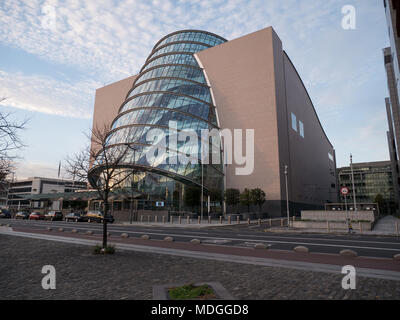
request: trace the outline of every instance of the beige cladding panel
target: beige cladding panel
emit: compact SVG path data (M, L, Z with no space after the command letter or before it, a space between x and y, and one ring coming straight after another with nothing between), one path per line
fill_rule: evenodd
M247 176L240 176L235 174L235 165L228 166L227 183L227 188L261 188L266 192L268 199L273 200L280 199L279 161L278 146L274 70L272 38L273 37L272 28L267 28L262 30L208 49L196 54L204 68L212 88L216 104L221 129L225 128L234 129L255 129L255 141L254 170L252 174Z
M290 161L289 170L289 178L291 187L291 192L290 199L296 202L322 205L326 200L336 201L336 190L334 186L336 183L335 171L336 173L335 162L329 159L328 152L334 157L334 151L324 132L314 108L305 88L300 78L288 57L284 55L285 76L286 84L287 118L289 134ZM291 116L292 112L296 117L296 122L297 132L292 127L292 121ZM300 121L303 125L304 129L304 139L300 134Z
M122 80L103 87L96 90L93 123L93 128L97 127L101 128L105 125L109 127L116 116L117 116L119 108L124 101L128 92L131 88L136 76L132 76Z

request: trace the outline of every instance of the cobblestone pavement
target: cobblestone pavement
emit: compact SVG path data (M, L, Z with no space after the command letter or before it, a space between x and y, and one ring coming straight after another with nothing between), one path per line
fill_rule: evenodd
M118 251L113 255L94 255L90 247L50 241L0 235L1 248L0 253L0 299L152 299L152 286L161 284L218 281L237 299L400 299L400 282L379 279L357 278L357 290L342 290L341 285L342 276L334 274L302 271L296 270L189 258L166 255L159 255L128 251ZM42 277L41 270L44 265L52 265L56 267L57 286L56 290L44 290L41 286Z

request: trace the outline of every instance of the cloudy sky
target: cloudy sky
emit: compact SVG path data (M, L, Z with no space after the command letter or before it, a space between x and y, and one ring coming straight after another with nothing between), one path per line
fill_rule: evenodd
M269 26L273 26L306 86L325 130L336 150L338 166L347 165L351 151L355 162L385 160L389 159L386 137L387 126L384 99L388 95L383 62L382 48L389 46L387 28L382 0L144 0L46 0L0 0L0 97L8 97L0 107L0 112L11 112L15 119L30 118L29 124L22 137L27 147L19 153L21 160L18 165L17 177L40 176L56 177L59 161L65 159L66 155L80 150L86 143L85 133L90 128L93 109L95 89L137 73L156 42L167 33L182 29L201 29L216 33L230 40ZM356 30L342 29L342 8L346 4L356 8Z

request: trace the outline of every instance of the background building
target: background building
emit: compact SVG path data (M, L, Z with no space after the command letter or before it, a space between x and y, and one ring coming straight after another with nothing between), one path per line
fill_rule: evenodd
M68 180L54 179L38 177L34 177L26 179L11 182L8 190L7 203L8 209L17 210L31 208L40 209L48 205L48 202L39 198L38 195L61 193L69 193L79 189L84 189L87 187L86 183L70 181ZM59 210L61 205L61 200L55 200L51 202L51 208L54 210ZM35 201L30 200L31 197L36 197Z
M363 204L369 204L377 202L377 196L381 194L383 202L380 205L380 214L395 214L397 207L393 182L391 161L381 161L379 162L353 163L354 182L357 206ZM338 180L339 188L345 186L349 188L350 192L347 196L347 202L349 206L353 207L353 193L351 173L350 167L343 167L338 169ZM339 195L341 202L345 202L344 196Z
M136 169L135 180L136 191L142 194L150 210L156 201L164 201L168 206L178 210L194 209L184 203L190 188L198 191L202 184L202 175L206 194L213 192L222 193L225 188L261 188L267 194L267 201L262 210L272 216L286 215L286 190L284 168L288 165L289 195L291 215L303 209L322 208L325 202L337 201L335 152L322 127L310 98L298 73L287 55L283 50L281 41L273 29L269 27L248 35L229 41L209 32L190 30L177 31L162 38L154 47L139 74L96 90L93 126L110 125L109 146L128 142L137 149L125 160L126 169ZM190 128L198 131L203 128L255 130L254 171L249 175L236 175L236 169L242 165L204 165L202 174L201 165L182 166L178 165L160 165L146 162L144 155L147 149L145 134L152 127L166 128L170 119L178 122L178 130ZM221 145L221 160L226 157ZM186 153L178 147L176 151Z
M386 70L389 95L385 100L388 122L389 131L387 133L388 145L392 169L393 185L396 203L399 203L400 193L399 155L400 141L400 106L399 102L400 92L400 83L399 85L400 73L399 65L400 57L400 41L399 37L400 33L400 1L384 0L384 5L388 28L388 34L391 46L383 49L385 70Z

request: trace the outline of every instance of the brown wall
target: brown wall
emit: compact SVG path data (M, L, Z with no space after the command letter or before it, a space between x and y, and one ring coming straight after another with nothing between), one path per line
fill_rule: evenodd
M337 197L336 186L336 170L335 161L331 161L328 156L328 152L335 156L334 150L324 132L309 96L308 95L303 83L287 55L283 53L286 98L287 118L286 124L288 129L290 158L289 163L289 183L291 190L290 200L298 203L323 204L326 200L335 201ZM291 115L292 111L296 116L297 120L298 131L292 130L291 119ZM300 136L299 127L299 120L304 124L304 138ZM278 111L283 109L278 107ZM335 184L333 189L331 184Z
M275 90L272 38L272 28L268 28L196 53L205 70L213 91L221 128L240 129L255 129L255 158L253 174L246 176L239 176L235 174L235 164L228 165L227 174L227 188L262 188L267 194L268 199L276 200L281 198L280 190L279 171L278 136Z
M121 105L125 100L126 96L128 92L131 88L136 76L132 76L119 81L108 85L103 87L96 90L94 110L93 124L93 128L97 127L101 127L104 125L109 126L116 116Z
M213 91L221 128L255 128L255 169L252 175L246 176L235 175L235 165L228 166L227 188L237 188L242 190L246 187L251 188L259 187L266 192L268 200L286 200L284 167L287 163L289 170L289 200L295 204L322 205L327 200L336 201L336 189L330 186L336 183L335 162L328 159L328 152L335 156L333 148L325 134L306 90L296 70L282 49L282 42L271 27L259 31L200 52L196 54L204 69ZM299 131L294 131L291 126L291 112L304 123L305 138L300 137Z
M125 100L128 92L131 88L136 77L137 76L132 76L119 81L108 85L103 87L96 90L93 121L92 127L93 129L97 128L101 130L105 127L110 127L112 122L118 114L118 111L121 105ZM91 147L93 152L93 144Z

